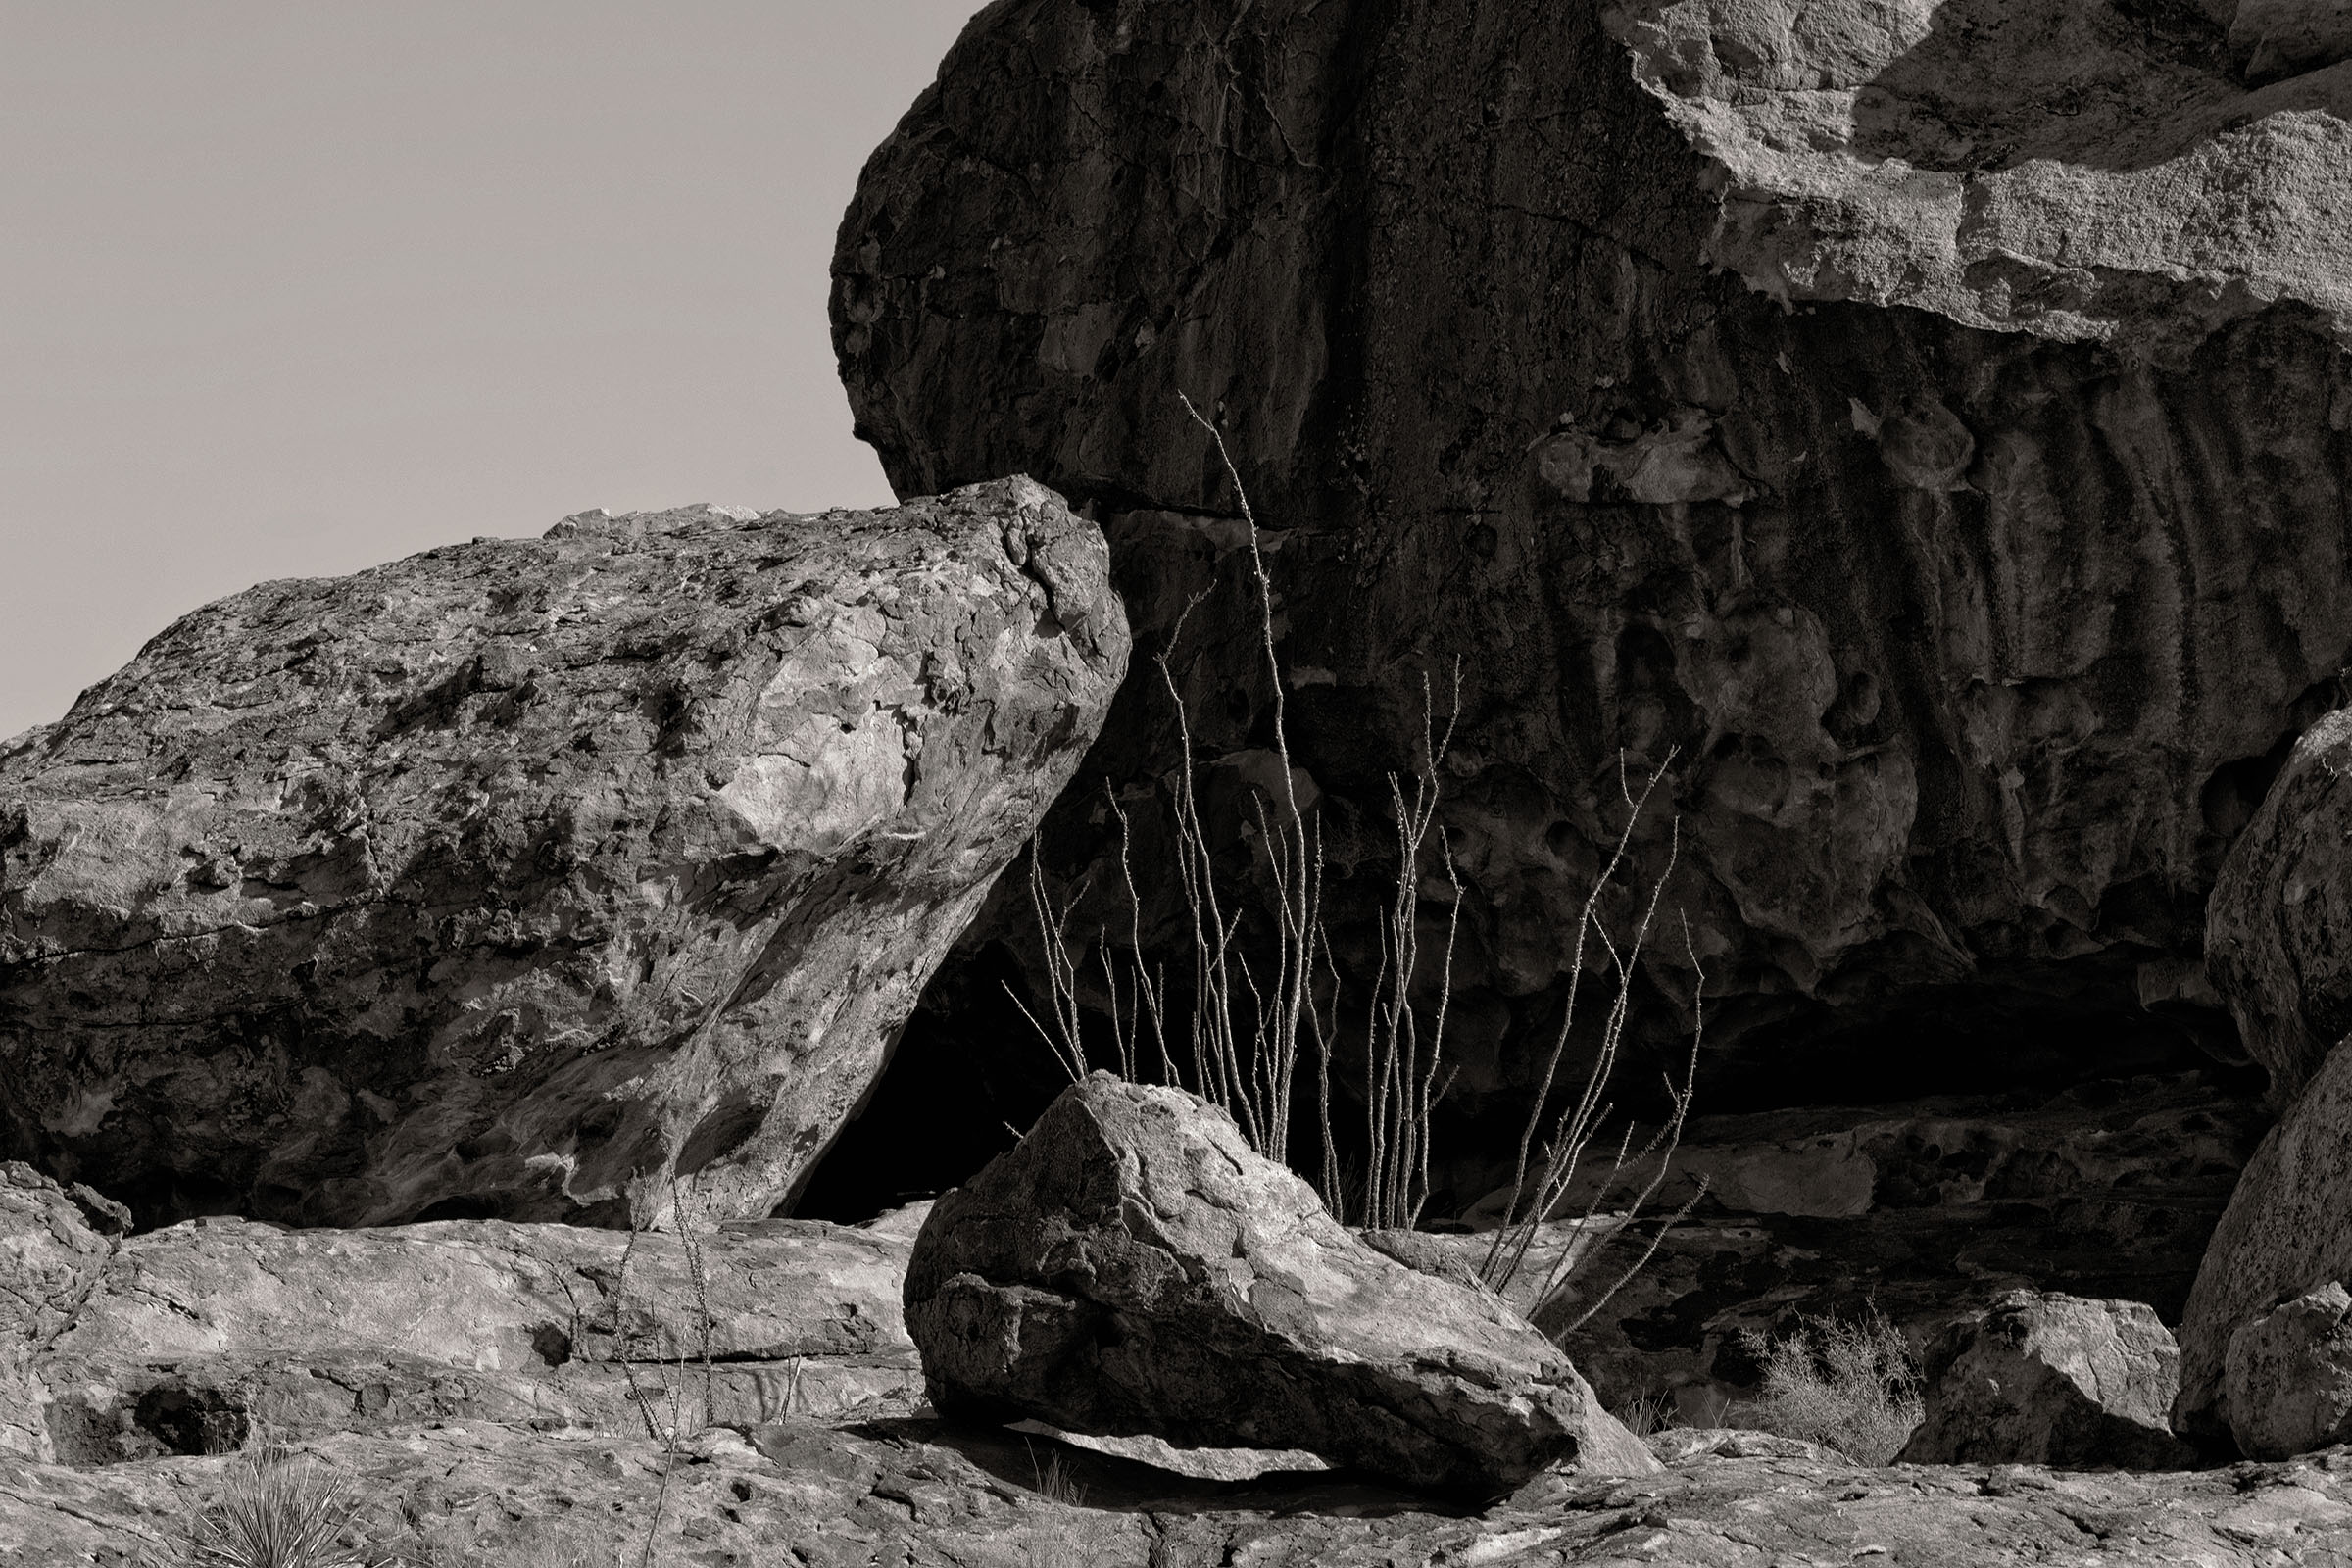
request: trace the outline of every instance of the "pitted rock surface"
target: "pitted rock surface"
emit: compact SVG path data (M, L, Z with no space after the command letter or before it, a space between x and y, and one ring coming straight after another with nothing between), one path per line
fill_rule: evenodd
M1040 487L1016 478L872 514L583 514L537 540L475 540L340 579L269 583L192 613L0 759L0 1148L123 1198L149 1222L227 1209L309 1224L373 1224L424 1217L662 1219L673 1170L718 1217L762 1217L788 1198L870 1084L919 989L1086 750L1124 669L1129 639L1100 532Z
M2252 1459L2281 1459L2352 1440L2352 1293L2342 1281L2331 1281L2292 1298L2242 1325L2230 1337L2225 1363L2226 1408L2239 1450Z
M906 1308L936 1406L953 1415L1036 1418L1071 1432L1154 1435L1180 1446L1306 1449L1410 1487L1488 1498L1559 1462L1609 1473L1645 1473L1655 1462L1598 1402L1563 1353L1494 1297L1422 1274L1364 1245L1332 1219L1303 1180L1250 1151L1229 1116L1178 1089L1127 1084L1100 1072L1067 1090L1014 1150L937 1202L908 1262Z
M1140 4L1014 0L982 13L864 175L836 251L835 342L860 428L906 494L1022 466L1098 508L1147 647L1206 588L1173 660L1211 776L1211 832L1241 843L1272 725L1235 497L1176 393L1216 410L1269 537L1294 759L1325 800L1337 957L1369 977L1392 847L1386 773L1412 764L1425 676L1465 678L1443 820L1467 888L1452 1037L1492 1071L1465 1073L1455 1106L1513 1105L1556 1016L1571 930L1621 817L1617 765L1670 770L1684 857L1665 906L1688 912L1709 989L1707 1104L1801 1102L1792 1073L1875 1099L1990 1087L2021 1058L2048 1066L2234 1049L2200 966L2205 893L2294 735L2330 705L2352 639L2352 63L2250 88L2231 58L2231 21L2187 4L1698 0ZM1165 694L1137 682L1094 756L1115 786L1156 784L1177 749ZM1045 836L1123 932L1085 779ZM1648 956L1662 997L1689 997L1690 961L1678 938ZM1664 810L1637 854L1651 875L1664 863ZM1018 941L1027 911L1007 899L995 932ZM1172 917L1145 944L1178 954Z
M2273 1096L2281 1105L2294 1098L2352 1028L2352 854L2346 850L2352 816L2352 709L2325 714L2297 740L2282 771L2228 857L2208 907L2206 942L2211 980L2231 1006L2247 1048L2270 1073Z
M2094 1299L2021 1290L1950 1326L1923 1357L1925 1416L1899 1456L1907 1463L2044 1464L2063 1467L2178 1470L2190 1466L2194 1453L2171 1434L2171 1413L2180 1385L2180 1352L2173 1337L2147 1305L2133 1301Z
M2231 1338L2244 1326L2283 1300L2335 1280L2352 1278L2352 1052L2333 1052L2257 1150L2233 1192L2200 1266L2180 1326L2181 1387L2174 1420L2180 1431L2219 1438L2237 1420L2226 1401L2226 1368Z

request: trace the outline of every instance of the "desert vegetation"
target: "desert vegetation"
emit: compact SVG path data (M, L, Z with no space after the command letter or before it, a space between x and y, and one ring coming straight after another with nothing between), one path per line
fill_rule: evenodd
M1775 1336L1749 1329L1740 1343L1762 1370L1758 1396L1740 1408L1740 1424L1828 1446L1863 1464L1889 1464L1924 1417L1920 1362L1903 1333L1872 1302L1859 1315L1801 1317L1790 1331Z
M194 1516L187 1549L189 1568L399 1568L398 1555L359 1545L355 1526L358 1503L350 1478L309 1456L298 1456L266 1440L257 1440L245 1450L221 1495Z
M1198 597L1153 657L1181 747L1169 782L1174 872L1189 921L1189 985L1147 963L1128 808L1111 797L1127 927L1124 952L1107 929L1075 939L1070 926L1084 888L1055 897L1033 843L1028 860L1029 894L1044 960L1042 1010L1012 998L1073 1082L1089 1072L1088 1007L1106 1019L1111 1061L1122 1078L1177 1084L1227 1110L1257 1152L1297 1168L1290 1146L1303 1061L1312 1060L1311 1106L1320 1136L1318 1190L1333 1215L1370 1230L1409 1230L1423 1223L1430 1199L1435 1114L1459 1071L1446 1048L1463 889L1441 814L1444 765L1461 711L1461 670L1456 662L1442 716L1430 673L1422 674L1422 725L1411 772L1388 777L1396 870L1378 924L1375 969L1360 998L1348 1000L1326 923L1321 818L1301 804L1276 639L1275 596L1254 508L1219 426L1185 397L1184 411L1208 437L1240 506L1270 702L1267 714L1274 788L1252 791L1257 857L1272 931L1254 947L1245 940L1246 892L1220 883L1198 793L1192 720L1170 660ZM1669 825L1666 863L1644 893L1634 885L1633 848L1674 753L1639 782L1620 758L1623 827L1564 944L1569 954L1564 1010L1518 1143L1509 1202L1478 1270L1482 1285L1500 1295L1518 1286L1540 1226L1566 1217L1588 1233L1626 1237L1634 1255L1590 1287L1584 1277L1607 1250L1596 1244L1559 1249L1531 1296L1530 1315L1575 1299L1567 1332L1583 1325L1649 1261L1665 1234L1704 1197L1704 1181L1679 1210L1642 1222L1666 1180L1691 1104L1703 1020L1696 993L1705 983L1687 925L1682 937L1697 981L1688 1062L1662 1084L1667 1112L1645 1135L1614 1101L1636 969L1650 942L1680 848L1679 824ZM1572 1093L1564 1075L1593 947L1610 991L1590 1067ZM1334 1080L1343 1055L1361 1075L1363 1109L1359 1150L1342 1152ZM1565 1206L1579 1177L1604 1158L1608 1169L1578 1213ZM1604 904L1622 889L1636 912L1630 928L1611 933ZM1424 918L1424 886L1446 889L1442 928ZM1360 1041L1342 1037L1342 1018L1360 1019Z

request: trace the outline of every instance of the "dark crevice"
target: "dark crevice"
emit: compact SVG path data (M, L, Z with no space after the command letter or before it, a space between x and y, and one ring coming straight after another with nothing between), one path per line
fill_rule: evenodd
M1012 957L1000 944L953 955L927 988L887 1068L858 1115L846 1126L803 1190L792 1211L798 1217L856 1223L955 1187L1004 1151L1008 1151L1068 1082L1005 989L1006 982L1020 983Z

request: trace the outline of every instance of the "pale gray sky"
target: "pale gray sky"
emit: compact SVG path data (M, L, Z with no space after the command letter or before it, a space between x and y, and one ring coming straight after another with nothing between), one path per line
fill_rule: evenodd
M534 535L569 512L710 502L810 510L890 500L878 464L857 441L833 368L825 310L832 238L861 164L922 89L976 0L0 0L0 738L54 716L180 612L265 578L339 573L474 534Z

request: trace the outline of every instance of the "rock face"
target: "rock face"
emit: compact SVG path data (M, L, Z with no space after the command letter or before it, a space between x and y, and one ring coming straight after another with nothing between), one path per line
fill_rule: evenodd
M2243 1454L2256 1459L2280 1459L2352 1440L2352 1292L2339 1280L2303 1294L2245 1323L2231 1336L2227 1351L2225 1388L2231 1434Z
M2062 1467L2185 1468L2194 1456L2170 1431L2170 1414L2179 1387L2180 1352L2172 1335L2144 1303L2018 1291L1948 1328L1924 1356L1926 1416L1899 1457L1906 1463L2045 1464Z
M2180 1327L2181 1385L2174 1421L2180 1432L2219 1438L2238 1419L2226 1401L2225 1373L2231 1339L2242 1327L2283 1301L2334 1280L2352 1278L2352 1209L2344 1199L2352 1190L2352 1053L2338 1051L2328 1056L2301 1096L2260 1145L2241 1177L2213 1236L2190 1295Z
M1476 1496L1504 1493L1557 1461L1607 1472L1643 1473L1656 1463L1597 1402L1562 1352L1494 1298L1425 1275L1360 1244L1327 1214L1305 1182L1251 1152L1228 1117L1179 1090L1125 1084L1099 1073L1065 1093L1014 1150L936 1204L908 1263L906 1308L936 1405L953 1414L1036 1417L1067 1431L1154 1435L1181 1446L1303 1448L1416 1488Z
M1569 932L1618 819L1616 760L1669 772L1685 857L1666 902L1688 913L1707 978L1711 1083L1804 1097L1811 1072L1872 1096L1892 1076L1985 1074L2174 1050L2168 1018L2230 1050L2198 962L2205 893L2294 735L2327 706L2352 641L2352 551L2340 497L2352 483L2352 65L2249 87L2230 39L2282 70L2321 59L2263 19L2328 8L1997 0L1788 6L1776 0L1148 5L1011 0L983 12L863 177L836 257L835 342L861 430L906 494L1024 467L1096 510L1147 644L1163 641L1194 591L1214 587L1175 654L1200 751L1237 787L1268 745L1270 698L1234 543L1235 499L1175 394L1214 403L1272 542L1295 758L1323 795L1334 861L1379 869L1388 836L1385 771L1409 763L1425 673L1465 675L1444 820L1468 890L1452 998L1464 1053L1500 1063L1456 1091L1506 1099L1557 1004ZM1164 697L1138 684L1095 755L1123 789L1157 779L1176 755ZM1380 873L1332 891L1342 962L1370 972ZM1662 1012L1692 981L1679 940L1650 956ZM1211 825L1238 841L1250 814L1237 805Z
M421 1216L664 1216L673 1172L719 1217L762 1217L788 1197L873 1079L918 990L1086 750L1125 667L1129 640L1100 533L1031 482L1010 479L875 514L583 514L535 541L476 540L337 580L270 583L190 614L0 760L0 1149L125 1198L150 1222L226 1209L309 1224L379 1224Z
M695 1239L701 1291L681 1236L493 1221L450 1221L377 1230L292 1230L237 1219L206 1219L114 1240L95 1231L55 1185L19 1165L0 1167L0 1453L89 1467L235 1449L261 1424L283 1437L396 1430L441 1421L478 1420L626 1435L684 1417L691 1423L902 1414L920 1402L920 1368L899 1303L916 1214L858 1228L787 1220L736 1222ZM707 1391L700 1363L706 1345L714 1363Z

